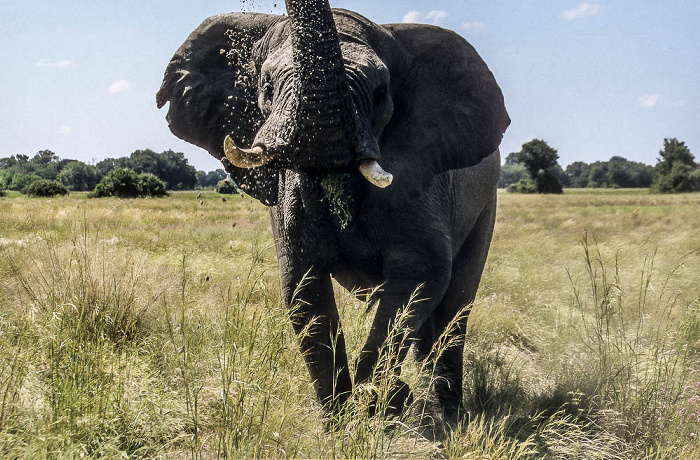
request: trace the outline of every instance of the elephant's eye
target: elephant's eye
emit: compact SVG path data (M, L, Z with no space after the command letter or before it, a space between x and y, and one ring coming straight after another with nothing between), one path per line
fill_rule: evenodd
M262 112L266 116L268 116L272 110L272 101L274 89L272 82L268 79L261 81L261 83L258 92L258 104Z
M375 92L373 101L373 105L375 108L379 106L383 103L387 96L387 91L386 87L383 85L379 87L378 87Z
M272 102L274 90L274 86L269 76L270 75L265 75L262 80L260 89L260 93L262 100L264 106L271 106Z
M271 82L266 82L268 83L265 83L262 90L263 90L263 94L266 101L271 101L273 96L273 86Z

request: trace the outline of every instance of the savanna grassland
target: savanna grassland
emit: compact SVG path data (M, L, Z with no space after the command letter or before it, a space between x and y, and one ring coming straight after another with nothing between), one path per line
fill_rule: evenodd
M442 444L428 442L419 435L416 406L398 421L361 410L367 388L359 388L353 396L356 412L339 422L340 430L327 433L280 297L276 261L266 209L250 198L184 191L163 199L89 199L78 193L55 199L0 198L0 457L5 458L215 458L346 457L435 458L700 458L700 326L700 194L658 195L636 190L568 190L561 196L500 194L497 226L479 296L471 312L465 364L465 404L469 413L462 426ZM350 352L356 356L373 315L364 304L338 287L336 291ZM419 394L431 384L426 365L407 365L404 374Z

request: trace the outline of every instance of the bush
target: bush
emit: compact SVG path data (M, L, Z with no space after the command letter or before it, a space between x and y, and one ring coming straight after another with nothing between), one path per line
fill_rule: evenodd
M27 187L26 192L30 197L51 197L57 195L64 195L68 194L68 189L60 183L54 180L38 180L33 182Z
M537 188L535 183L529 178L524 178L517 182L508 186L505 190L509 193L537 193Z
M135 171L124 168L119 168L108 173L88 196L92 198L107 197L115 196L121 198L133 198L149 196L152 197L160 197L168 195L163 182L152 174L148 173L139 175Z
M540 170L535 178L536 191L539 193L552 194L559 194L563 193L563 187L556 175L555 175L551 169L547 170Z
M122 198L134 198L140 196L139 178L136 172L132 170L124 168L118 168L106 175L89 195L91 197L105 197L116 196Z
M164 197L169 195L166 189L165 183L153 174L149 173L139 174L138 178L140 183L141 196L156 197Z
M548 194L555 193L563 193L563 188L558 179L551 170L540 170L534 179L529 178L524 178L510 185L505 190L510 193L543 193Z
M227 179L218 182L216 186L216 192L222 194L236 194L238 191L236 184L232 181Z

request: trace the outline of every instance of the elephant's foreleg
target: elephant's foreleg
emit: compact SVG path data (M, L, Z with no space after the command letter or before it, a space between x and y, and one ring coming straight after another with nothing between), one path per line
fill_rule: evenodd
M318 398L327 413L338 413L352 391L352 384L348 366L345 342L334 298L330 275L312 272L295 282L283 280L285 300L290 309L290 316L294 330L298 337L301 349Z
M445 332L445 324L441 327L425 327L420 332L416 348L416 360L427 365L424 371L428 376L429 388L430 392L438 403L437 415L451 426L456 425L463 410L462 404L463 398L463 358L467 319L465 315L450 324L451 328Z

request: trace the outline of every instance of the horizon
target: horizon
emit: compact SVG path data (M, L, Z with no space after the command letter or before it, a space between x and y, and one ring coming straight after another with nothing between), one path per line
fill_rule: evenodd
M695 25L700 17L700 5L688 1L664 6L653 2L587 2L558 0L547 5L484 0L465 3L452 0L414 1L395 5L367 0L332 0L332 7L352 9L378 23L419 22L442 26L461 34L476 48L493 72L502 89L512 121L501 145L502 159L531 139L540 138L558 151L562 168L578 160L590 164L617 156L654 166L665 138L677 138L695 152L700 148L698 122L700 59L697 50L700 34ZM272 1L209 2L205 5L191 5L178 0L164 8L156 4L125 0L117 10L101 4L81 4L72 0L59 5L42 0L0 5L5 42L0 55L5 66L0 81L5 101L0 117L0 157L50 150L62 158L91 162L127 156L136 150L182 151L193 167L207 171L220 168L220 163L202 150L171 135L165 120L166 111L155 108L155 95L169 59L189 33L209 15L237 10L284 14L284 3Z

